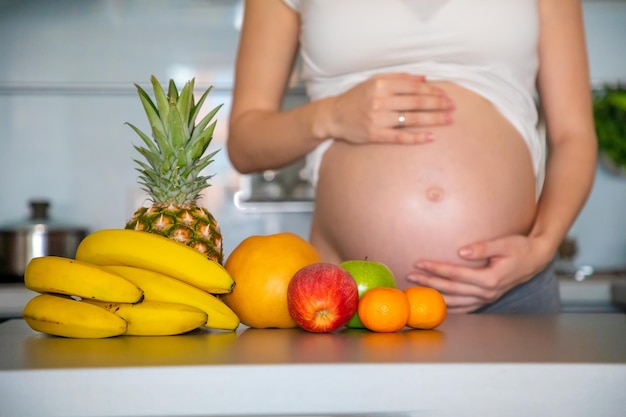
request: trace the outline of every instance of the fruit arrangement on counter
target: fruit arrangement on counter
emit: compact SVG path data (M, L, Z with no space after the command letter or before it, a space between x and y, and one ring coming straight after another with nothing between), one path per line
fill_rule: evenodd
M200 328L234 331L242 324L252 328L300 328L310 332L331 332L343 327L366 329L376 332L396 332L403 328L434 329L446 319L446 306L442 295L433 289L417 287L399 290L391 271L382 263L366 260L350 260L337 265L323 262L315 248L307 241L292 233L280 233L264 236L250 236L239 243L224 262L220 228L214 216L197 202L212 176L201 175L217 151L204 155L211 142L216 123L213 119L221 105L211 110L196 124L201 108L211 89L207 89L196 103L194 96L194 80L188 81L180 92L171 79L166 92L153 75L154 102L138 84L137 91L151 127L151 137L128 122L145 146L133 146L146 162L136 160L140 186L150 196L151 206L139 207L123 229L103 229L87 235L79 245L74 259L50 256L34 258L27 265L24 277L26 287L39 293L26 304L22 315L32 329L51 335L74 338L105 338L123 335L146 336L180 335Z
M396 288L395 278L389 268L382 263L368 260L348 260L338 265L322 262L316 249L307 241L292 233L278 233L266 236L252 236L245 239L233 250L224 266L236 283L232 292L222 295L221 299L237 314L243 324L255 328L289 328L298 327L310 332L332 332L341 328L366 329L377 332L395 332L407 326L418 329L434 329L444 322L446 315L446 306L442 295L432 288L412 287L402 290Z
M365 260L349 260L338 265L322 262L315 248L300 236L290 233L280 233L264 236L251 236L243 240L231 253L224 266L186 245L156 234L128 229L105 229L89 234L79 245L75 259L47 256L32 259L27 266L24 279L26 287L39 293L26 304L22 315L32 329L49 335L77 338L103 338L123 335L158 336L183 334L199 328L235 331L241 323L252 328L300 328L310 332L332 332L341 328L367 329L376 332L395 332L407 327L419 329L435 329L446 319L446 307L442 296L436 290L420 287L397 289L392 272L382 263Z

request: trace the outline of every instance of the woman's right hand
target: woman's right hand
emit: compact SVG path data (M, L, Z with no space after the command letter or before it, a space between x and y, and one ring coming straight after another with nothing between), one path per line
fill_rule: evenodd
M451 123L454 104L443 90L427 83L424 76L404 73L393 73L374 76L339 95L331 98L331 119L330 138L356 144L377 143L390 143L413 144L433 141L433 134L427 128L431 126L445 125Z

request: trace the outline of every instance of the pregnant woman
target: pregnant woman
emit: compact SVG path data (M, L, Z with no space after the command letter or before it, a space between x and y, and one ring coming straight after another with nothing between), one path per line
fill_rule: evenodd
M228 142L229 156L235 168L243 173L280 168L305 156L316 194L310 239L327 263L366 258L386 263L393 271L399 287L415 285L434 287L444 295L450 312L555 313L559 311L558 288L552 265L558 247L582 208L592 186L596 159L596 139L592 120L589 77L581 6L577 0L267 0L246 2L238 59ZM310 102L285 112L280 107L298 52ZM545 135L540 134L539 114L545 115Z

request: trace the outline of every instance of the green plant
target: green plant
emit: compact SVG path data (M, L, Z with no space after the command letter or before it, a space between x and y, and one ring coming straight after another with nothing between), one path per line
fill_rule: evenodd
M601 89L593 91L593 108L595 127L598 140L599 151L605 155L616 167L626 168L626 86L619 84L615 86L604 85Z

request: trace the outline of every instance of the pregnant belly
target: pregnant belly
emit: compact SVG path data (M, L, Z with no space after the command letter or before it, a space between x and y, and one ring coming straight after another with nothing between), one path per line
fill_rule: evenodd
M526 233L531 224L535 210L535 180L528 150L521 136L487 101L472 93L454 86L442 85L457 104L453 124L432 129L436 139L429 144L411 145L351 145L337 141L328 149L321 164L311 239L326 261L335 262L350 259L366 259L384 262L393 270L399 287L408 286L405 277L419 260L436 260L479 266L485 263L463 261L457 254L460 246L513 233Z

